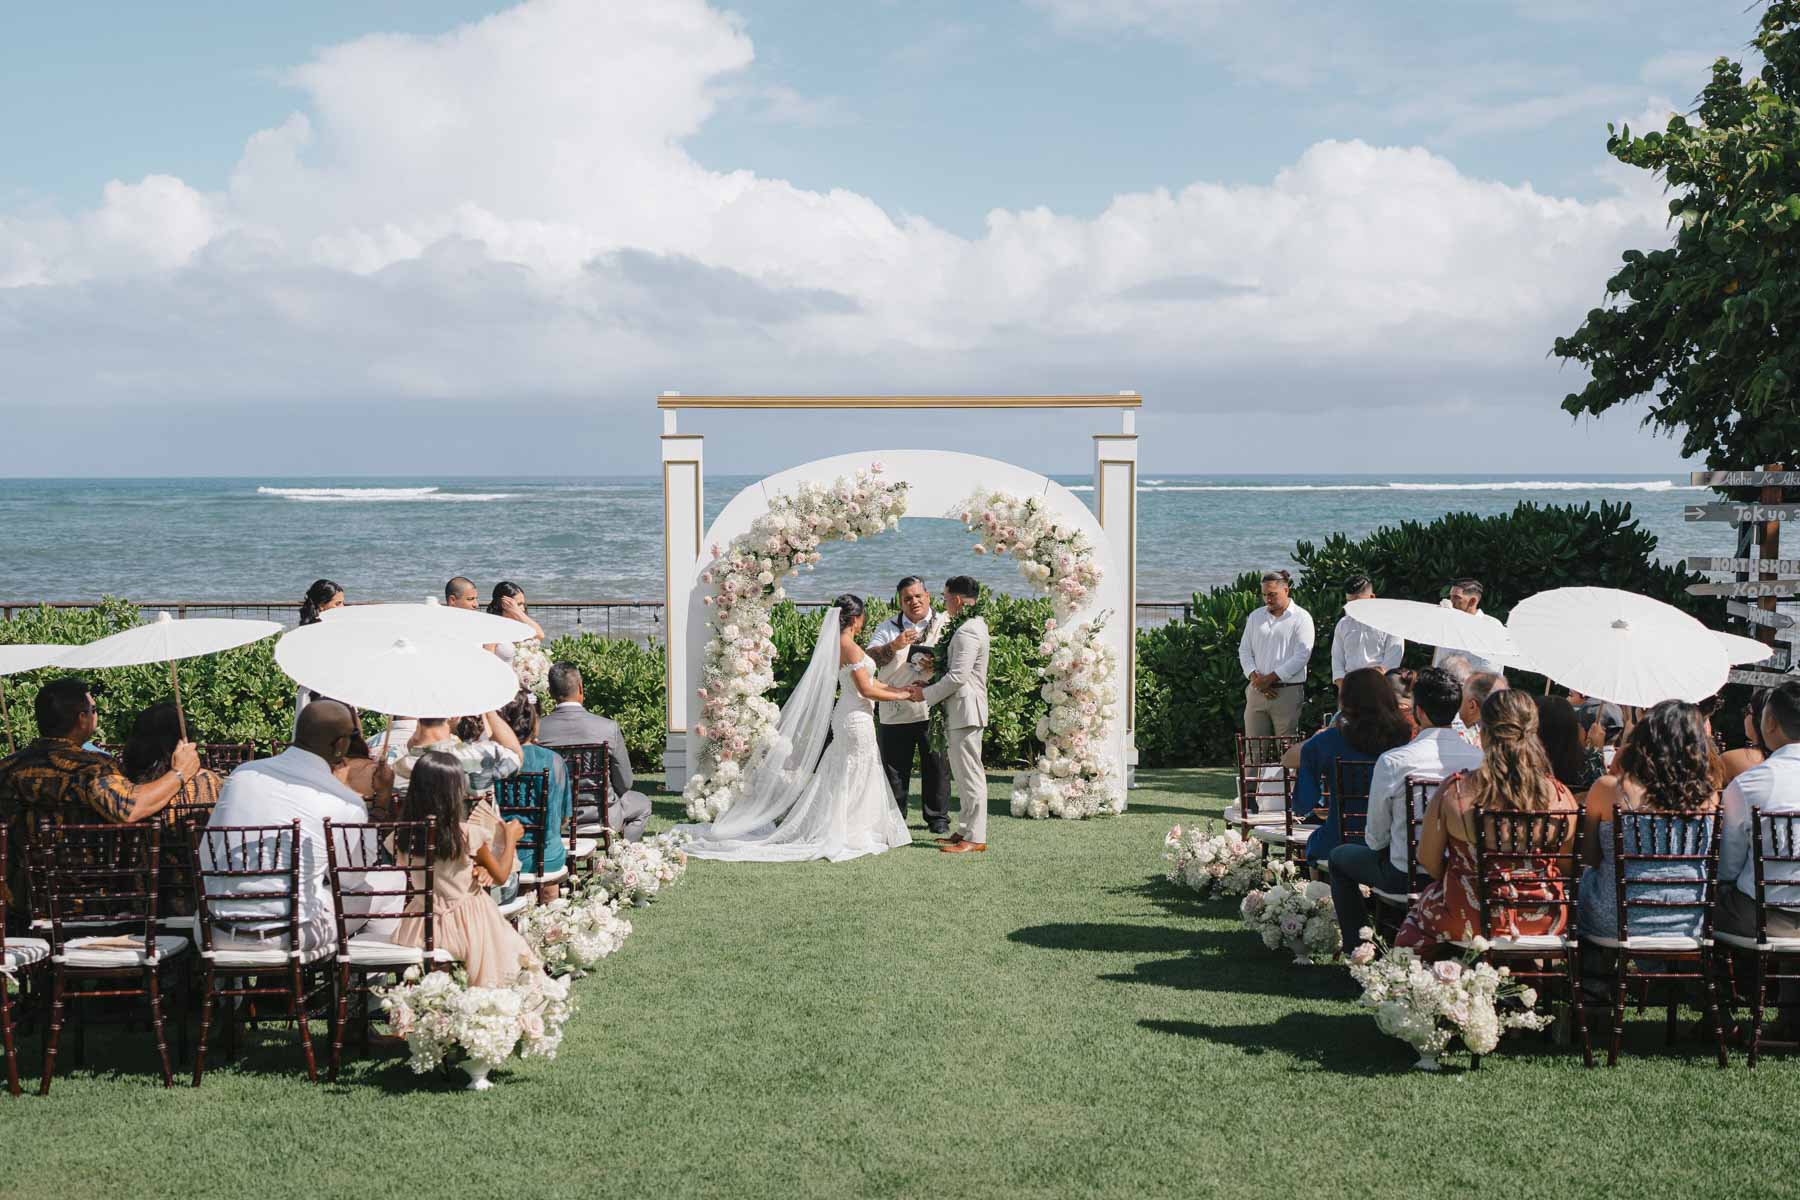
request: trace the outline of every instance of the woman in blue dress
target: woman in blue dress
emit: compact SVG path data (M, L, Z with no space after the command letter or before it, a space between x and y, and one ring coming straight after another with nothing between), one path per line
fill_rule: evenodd
M517 736L521 746L521 773L547 772L549 780L545 836L541 867L538 848L520 848L517 852L519 872L526 875L555 875L567 865L567 850L563 835L568 830L572 799L571 779L565 762L560 754L535 742L539 721L538 706L535 696L522 690L499 714ZM559 883L543 883L538 886L539 903L547 903L560 895Z
M1317 808L1325 804L1325 797L1334 789L1339 759L1371 762L1386 751L1411 741L1414 731L1399 707L1395 692L1380 670L1372 667L1349 671L1343 679L1337 721L1302 745L1297 779L1291 807L1297 818L1305 819ZM1307 841L1307 862L1322 863L1343 840L1341 815L1334 798L1323 822ZM1357 774L1365 795L1360 804L1366 813L1367 768Z

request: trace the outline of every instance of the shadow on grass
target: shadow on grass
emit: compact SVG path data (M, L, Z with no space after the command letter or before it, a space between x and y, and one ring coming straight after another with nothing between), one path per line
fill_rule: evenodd
M1251 1056L1277 1053L1296 1059L1295 1071L1305 1064L1339 1074L1363 1077L1406 1074L1415 1060L1398 1040L1370 1038L1371 1020L1365 1011L1344 1014L1290 1013L1274 1021L1242 1025L1219 1025L1193 1021L1141 1019L1138 1026L1152 1031L1234 1047ZM1446 1071L1453 1074L1458 1068L1446 1063Z
M1355 986L1344 973L1323 967L1297 971L1286 953L1267 950L1250 930L1196 930L1179 926L1118 923L1062 923L1021 928L1008 935L1010 941L1043 949L1081 951L1143 956L1176 955L1132 963L1128 968L1098 975L1102 981L1231 994L1256 994L1305 999L1341 999L1355 995Z

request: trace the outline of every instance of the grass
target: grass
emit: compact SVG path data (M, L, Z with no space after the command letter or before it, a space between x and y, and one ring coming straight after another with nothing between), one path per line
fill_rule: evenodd
M581 1005L558 1062L521 1064L483 1096L409 1073L397 1055L359 1063L337 1084L307 1085L291 1040L275 1032L209 1072L202 1089L159 1087L145 1039L93 1043L88 1067L60 1074L48 1099L0 1097L0 1195L423 1195L1064 1196L1360 1194L1391 1200L1481 1188L1599 1194L1787 1191L1795 1158L1787 1119L1796 1067L1779 1058L1721 1073L1697 1040L1665 1049L1655 1013L1629 1024L1621 1067L1584 1071L1578 1055L1534 1040L1510 1041L1477 1072L1422 1076L1401 1043L1379 1037L1340 967L1298 968L1239 928L1232 904L1194 901L1160 882L1160 839L1170 824L1219 811L1230 782L1226 771L1144 772L1127 816L1081 824L993 819L991 853L950 858L922 844L851 864L696 864L680 887L633 916L636 932L599 974L577 985Z

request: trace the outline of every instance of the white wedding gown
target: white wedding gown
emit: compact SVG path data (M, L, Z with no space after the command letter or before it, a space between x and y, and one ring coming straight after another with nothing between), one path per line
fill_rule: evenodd
M872 703L858 692L852 673L874 668L867 657L836 671L838 698L830 717L831 738L814 773L805 774L804 762L809 760L805 738L793 736L791 729L806 722L783 710L783 750L772 751L750 796L711 824L678 827L693 839L684 848L689 855L707 859L778 862L823 859L838 862L878 853L910 843L910 834L887 782L879 754ZM804 703L804 681L789 704ZM836 660L835 629L831 629L831 660Z

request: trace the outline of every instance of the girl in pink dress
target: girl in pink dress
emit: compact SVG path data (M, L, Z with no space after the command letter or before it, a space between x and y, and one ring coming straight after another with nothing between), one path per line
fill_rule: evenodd
M499 987L513 983L522 970L541 967L522 936L508 923L490 894L475 882L475 866L480 865L490 879L504 880L510 876L522 825L514 820L498 827L489 843L488 828L470 818L465 771L453 756L434 750L421 756L412 772L400 819L410 821L436 820L432 846L401 844L395 848L402 865L415 865L426 852L434 858L434 945L462 962L470 986ZM396 939L400 944L423 945L423 921L405 921ZM414 900L411 912L421 912L422 900Z

